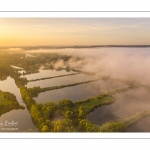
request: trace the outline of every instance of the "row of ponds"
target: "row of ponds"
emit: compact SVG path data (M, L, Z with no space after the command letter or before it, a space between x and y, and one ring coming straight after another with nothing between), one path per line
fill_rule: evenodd
M94 111L87 115L87 119L94 124L101 125L106 122L129 115L133 115L137 112L147 110L150 108L149 97L150 99L150 93L147 89L143 88L137 88L113 95L115 99L115 103L110 105L102 106L94 110ZM93 97L112 90L128 87L126 84L112 80L108 79L100 79L100 80L75 86L49 91L44 92L39 94L38 97L33 98L38 102L41 103L48 101L58 102L58 100L67 99L71 100L74 102L91 97ZM0 123L4 123L6 121L10 121L18 122L18 132L27 132L32 131L37 132L38 130L33 123L30 115L27 108L23 110L13 110L4 114L0 116ZM84 81L97 79L97 77L85 74L79 74L75 75L67 76L55 78L30 82L26 86L29 88L36 86L45 87L56 86L74 83L80 82ZM9 92L14 93L17 98L18 102L22 105L26 107L24 103L21 97L20 91L17 87L13 78L7 76L7 80L0 81L0 90ZM25 77L29 80L41 78L57 76L62 75L76 73L72 71L68 72L64 70L59 71L53 70L39 70L39 73L35 73L26 75L20 77ZM150 124L149 117L147 117L127 129L127 132L150 131L149 124ZM0 127L0 131L2 132L4 131Z

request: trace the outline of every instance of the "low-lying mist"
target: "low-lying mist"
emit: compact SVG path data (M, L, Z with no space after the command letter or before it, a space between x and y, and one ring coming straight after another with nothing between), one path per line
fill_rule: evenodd
M149 76L150 72L149 67L150 69L150 48L127 48L121 47L117 48L113 47L113 48L102 47L100 48L76 48L56 49L49 50L47 49L42 49L29 51L27 52L36 53L34 52L39 53L39 52L46 53L57 53L66 55L70 55L72 56L67 62L61 59L58 59L58 60L54 62L50 62L53 67L57 69L58 68L68 67L76 69L79 69L86 72L91 72L95 73L100 76L108 76L114 78L118 78L125 79L131 81L137 81L138 83L145 84L150 84L150 80Z
M66 60L59 58L57 60L48 62L43 65L47 68L51 67L55 69L65 68L69 68L81 70L87 72L95 73L96 75L103 76L108 76L112 78L126 79L127 80L132 82L132 81L148 85L150 84L150 80L149 76L150 72L149 67L150 69L150 48L140 47L101 47L97 48L78 48L48 49L41 49L43 48L29 50L18 48L16 49L18 50L29 55L34 56L33 52L34 53L36 54L41 53L54 53L62 55L66 55L71 56L70 59ZM17 51L13 48L8 48L13 52Z
M150 76L149 78L150 70L150 48L134 47L102 47L98 48L75 48L53 49L42 49L28 50L24 50L21 52L30 54L34 56L38 55L42 53L47 55L53 53L58 53L58 58L51 61L46 62L45 64L40 64L47 68L51 67L55 69L64 68L70 68L80 70L86 72L94 73L100 77L107 76L111 78L121 79L126 80L131 82L145 85L150 86ZM91 114L91 122L96 123L98 122L94 120L96 116L100 121L98 124L128 115L133 115L137 112L141 111L150 110L150 95L149 90L142 87L138 88L139 89L134 89L114 95L115 103L110 105L100 107L96 110L90 114L89 119ZM59 55L70 56L65 59L65 57L59 57ZM101 87L105 88L106 86L101 84ZM112 83L109 83L110 87L112 87ZM97 89L98 88L94 88L90 91ZM93 117L94 113L96 115Z
M115 103L114 103L110 105L103 106L96 109L88 115L87 116L88 120L95 124L99 124L101 125L104 123L117 119L123 118L127 116L137 115L135 114L141 112L145 111L150 110L150 95L149 91L148 91L143 88L136 88L138 89L134 89L113 95L115 99ZM150 119L149 122L150 124ZM142 125L141 128L142 130Z
M54 65L55 67L57 66L61 67L68 66L72 68L76 68L86 72L90 72L94 73L99 76L108 76L111 78L121 79L129 81L132 83L136 83L150 86L150 80L149 76L150 72L150 48L113 48L109 48L98 48L70 49L56 50L59 54L63 54L67 55L72 56L66 63L62 60L58 60ZM127 116L133 115L141 111L150 110L150 95L148 90L141 87L141 88L128 91L124 92L120 94L116 94L114 97L115 99L115 103L110 105L101 107L94 111L93 115L89 115L88 118L90 121L96 124L101 124L114 119L121 118ZM141 130L143 127L141 125Z

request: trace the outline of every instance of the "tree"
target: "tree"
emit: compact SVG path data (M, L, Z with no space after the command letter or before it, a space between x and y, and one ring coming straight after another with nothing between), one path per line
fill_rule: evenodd
M48 119L49 119L49 112L50 111L46 110L42 112L43 114L43 116L45 120Z
M79 120L80 119L84 119L85 118L85 114L84 110L82 106L80 106L78 112L79 112L78 115Z
M38 124L40 124L44 123L44 119L43 118L39 118L38 120Z
M63 100L58 101L58 104L59 108L65 108L65 107L69 108L73 106L74 105L73 102L67 99L63 99Z
M54 125L54 132L63 132L64 131L63 122L60 120L59 120L55 122Z
M41 131L44 132L48 132L49 130L47 125L46 125L42 126L42 127Z
M50 120L46 120L45 122L47 126L50 126Z
M68 109L65 113L65 118L73 118L73 112L69 110Z

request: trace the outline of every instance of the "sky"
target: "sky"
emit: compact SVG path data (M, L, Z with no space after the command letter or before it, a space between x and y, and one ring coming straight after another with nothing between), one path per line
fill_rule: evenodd
M0 18L0 46L29 46L60 45L150 45L150 18Z

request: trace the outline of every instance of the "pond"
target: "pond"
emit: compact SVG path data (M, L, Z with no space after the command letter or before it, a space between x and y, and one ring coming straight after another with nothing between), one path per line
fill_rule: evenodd
M76 73L72 71L68 71L68 72L65 70L59 70L61 71L53 70L39 70L39 72L38 73L34 73L26 75L21 75L21 77L26 77L28 81L29 80L36 79L48 77L52 77L62 75Z
M76 74L78 75L74 75L61 77L49 79L36 81L30 82L28 82L27 87L27 88L31 88L35 86L40 86L42 88L46 87L57 86L69 84L75 83L82 82L90 80L98 79L94 76L83 74Z
M94 110L94 111L87 115L87 119L91 122L98 125L101 125L107 122L114 120L114 119L123 118L126 116L135 115L137 111L138 112L145 111L145 110L149 110L150 106L150 92L144 88L135 88L137 89L132 89L128 91L125 91L121 93L116 93L118 94L113 95L115 99L115 103L109 105L103 106L100 107Z
M17 122L18 122L18 127L17 125L18 130L13 131L15 132L19 132L17 131L21 132L30 130L31 132L31 130L38 131L34 124L33 123L31 119L31 117L21 97L20 91L15 84L15 82L13 78L9 77L6 78L8 79L1 81L0 82L0 90L4 91L7 92L5 91L12 93L16 96L17 100L18 101L20 105L25 106L25 109L23 110L13 110L4 114L0 116L0 123L1 123L5 124L5 121L12 122L12 121ZM7 132L9 131L5 130L1 129L7 127L5 126L0 126L0 131L2 132L6 131Z
M47 92L40 93L38 97L34 98L37 102L44 103L47 101L51 101L56 102L59 100L66 99L68 99L74 102L91 97L96 96L109 91L126 87L128 86L122 83L106 79L108 80L101 80L88 83L84 84L77 85L77 86L68 87L60 89L49 91L45 91Z

